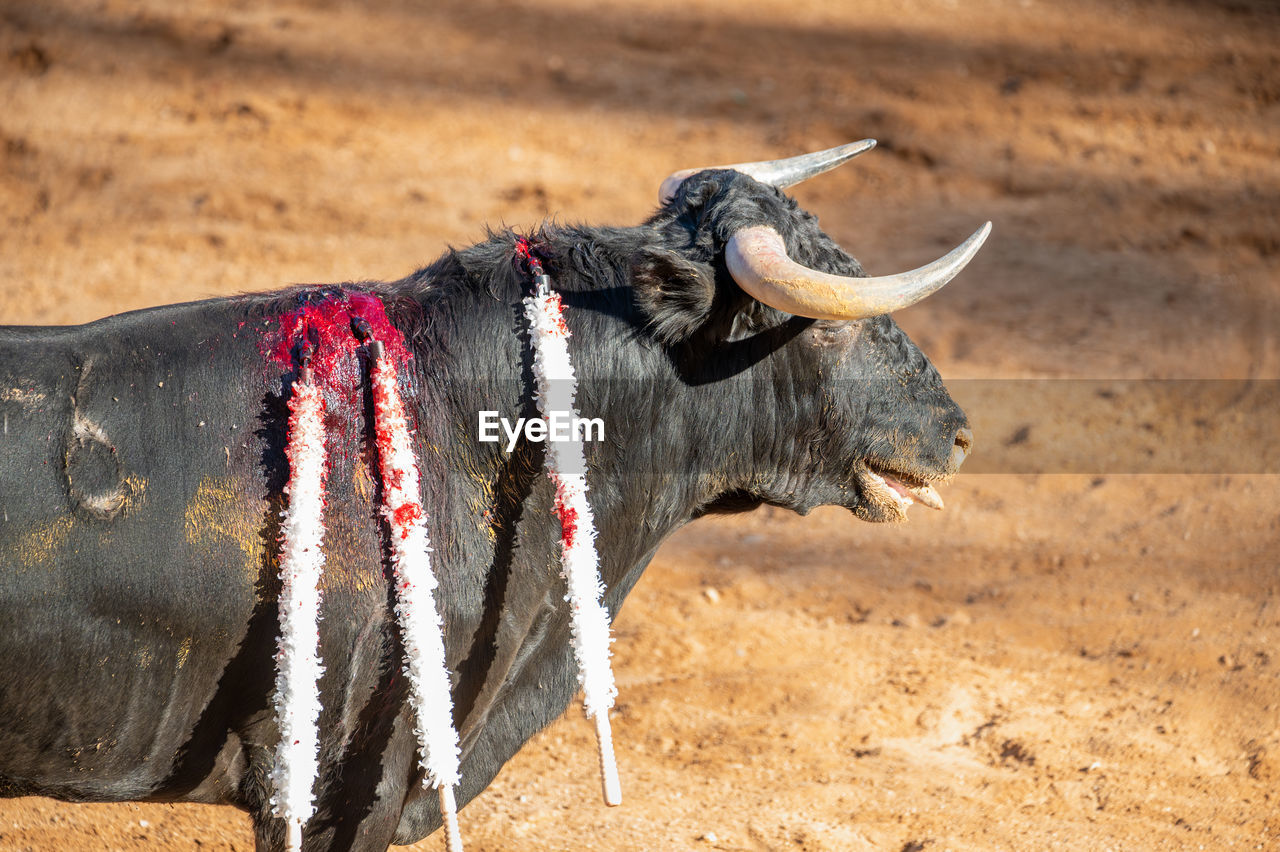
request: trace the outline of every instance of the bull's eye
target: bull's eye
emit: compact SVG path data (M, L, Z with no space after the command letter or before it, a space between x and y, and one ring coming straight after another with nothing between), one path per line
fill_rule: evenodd
M856 324L848 321L818 321L813 328L813 338L815 343L821 346L828 346L847 345L854 335Z

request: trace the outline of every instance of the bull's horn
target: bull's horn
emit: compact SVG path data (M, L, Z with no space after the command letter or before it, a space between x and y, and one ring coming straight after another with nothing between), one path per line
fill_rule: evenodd
M837 167L855 156L873 148L876 144L875 139L866 139L825 150L784 159L718 166L704 167L712 169L731 169L747 175L761 182L780 188L786 188ZM681 170L673 173L662 182L659 193L660 203L666 204L676 194L681 182L704 168Z
M990 233L992 223L988 221L958 247L940 259L912 271L880 277L845 277L810 269L789 259L782 237L770 226L754 226L737 231L731 238L726 249L726 264L733 278L742 289L757 300L786 313L818 319L851 320L884 314L899 310L917 302L944 286L971 260Z

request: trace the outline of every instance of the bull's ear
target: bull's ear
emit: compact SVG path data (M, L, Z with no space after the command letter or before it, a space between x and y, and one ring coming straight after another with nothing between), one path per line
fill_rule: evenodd
M674 343L688 338L706 322L712 311L716 287L713 269L708 265L699 264L674 251L649 247L640 250L634 257L631 267L632 282L639 307L647 318L650 330L663 343Z

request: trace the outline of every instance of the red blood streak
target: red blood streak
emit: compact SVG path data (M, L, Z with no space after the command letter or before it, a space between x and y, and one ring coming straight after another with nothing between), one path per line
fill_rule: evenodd
M563 485L557 483L557 491L553 509L561 523L562 533L562 545L564 550L568 550L573 547L578 527L579 514L577 510L568 504L567 497Z
M397 434L407 428L402 401L399 395L394 366L388 359L382 358L375 362L372 369L372 387L374 398L376 440L380 462L384 495L395 494L397 500L402 499L398 494L403 493L406 479L413 481L417 478L416 462L411 459L403 467L394 462L396 445L410 441L408 434ZM425 519L425 513L414 492L417 488L410 488L408 493L404 493L405 502L390 510L390 522L393 534L397 534L402 540L408 539L414 525Z
M568 550L573 547L577 530L577 525L578 513L574 508L565 507L559 514L562 526L562 540L564 549Z
M362 420L364 376L357 353L363 344L351 330L351 320L357 316L369 324L374 339L382 341L388 360L397 369L405 367L413 360L402 333L391 323L381 300L374 294L353 289L325 288L326 296L274 317L264 317L259 350L272 372L286 373L298 368L295 358L298 344L305 339L315 345L311 360L315 382L324 395L328 414L326 421L329 432L336 433L332 443L337 453L346 456L360 446L356 439Z
M296 393L290 397L288 405L290 412L288 424L289 435L296 434L301 425L303 402ZM295 457L293 444L291 443L285 446L285 452L292 469L296 467L298 461ZM325 403L322 397L319 401L319 414L322 419L325 413ZM322 485L327 474L327 470L321 469Z
M563 316L562 311L563 307L560 295L556 292L552 292L548 298L548 307L552 312L553 331L563 337L569 337L569 330Z
M423 510L417 501L404 503L393 511L393 518L396 526L401 532L403 538L408 536L408 527L423 517Z
M338 289L328 298L301 306L294 310L266 321L276 320L280 327L265 334L259 349L276 367L286 370L293 368L295 347L305 333L317 344L311 360L318 384L327 388L348 384L349 379L360 379L356 353L362 344L351 331L352 317L364 318L372 330L373 338L383 342L387 355L398 368L406 365L412 358L401 332L390 322L380 299L373 294Z

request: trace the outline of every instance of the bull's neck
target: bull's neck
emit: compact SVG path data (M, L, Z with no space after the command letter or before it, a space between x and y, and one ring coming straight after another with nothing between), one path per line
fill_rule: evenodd
M744 509L762 489L761 470L781 468L758 456L762 418L767 418L776 389L767 378L777 365L769 362L799 329L783 326L708 347L700 343L673 349L654 342L626 287L608 286L627 277L618 271L595 274L567 271L554 282L563 294L565 316L572 333L570 351L579 386L577 406L582 417L603 419L605 440L587 444L589 498L596 517L601 566L606 585L630 587L636 572L667 536L726 496L745 495ZM510 249L498 239L450 256L401 285L408 288L440 288L422 302L415 347L422 384L419 418L423 454L438 459L437 494L427 494L429 512L435 503L440 547L468 565L464 573L475 578L521 563L539 571L558 566L559 524L551 511L552 487L543 471L545 446L520 438L508 453L506 436L496 443L478 442L480 411L495 411L511 420L537 416L530 345L520 298L528 285L511 267ZM609 243L607 263L625 264L624 251ZM574 257L572 246L558 246L559 257ZM625 231L596 236L621 241Z

